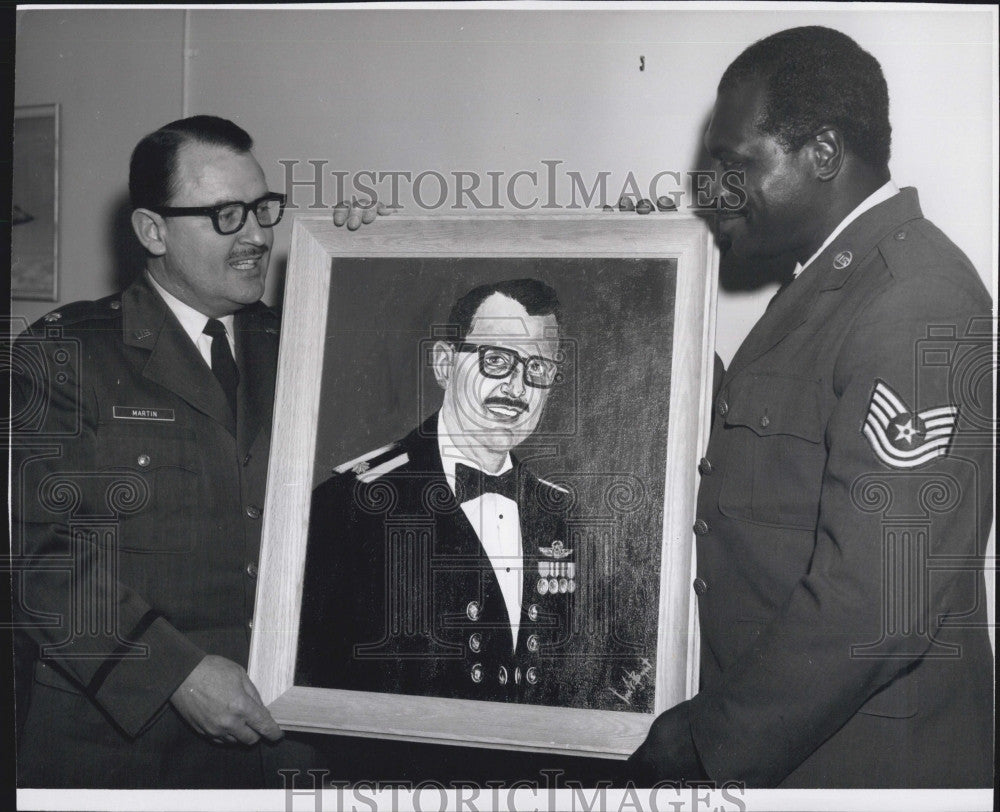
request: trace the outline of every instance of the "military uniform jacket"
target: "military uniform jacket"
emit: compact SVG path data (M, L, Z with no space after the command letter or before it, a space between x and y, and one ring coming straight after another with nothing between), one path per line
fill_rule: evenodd
M692 738L705 772L716 781L741 780L752 786L813 787L991 786L993 757L992 659L986 624L983 557L991 521L991 301L971 263L938 229L922 217L915 189L905 189L852 222L802 274L775 298L739 350L721 381L697 504L697 578L694 582L702 634L700 694L654 721L646 752Z
M560 656L568 639L575 575L570 556L559 557L564 536L559 494L514 458L523 553L522 607L516 651L513 645L507 609L490 560L448 484L440 461L435 415L401 441L364 459L318 486L313 493L303 598L296 683L316 686L497 701L551 702L559 687Z
M169 697L207 652L247 665L269 441L278 341L278 317L260 302L235 314L236 359L241 371L236 425L220 385L167 306L143 278L119 295L70 305L45 317L19 339L14 352L13 408L15 444L12 509L18 619L36 645L38 656L20 755L22 786L260 786L261 754L255 749L217 747L197 736L168 704Z

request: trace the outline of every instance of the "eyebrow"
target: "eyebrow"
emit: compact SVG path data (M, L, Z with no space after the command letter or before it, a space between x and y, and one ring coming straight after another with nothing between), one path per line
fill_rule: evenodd
M470 346L494 348L514 353L520 359L540 358L557 363L556 359L550 357L539 353L525 354L515 348L492 342L465 341L459 342L461 345L465 344Z

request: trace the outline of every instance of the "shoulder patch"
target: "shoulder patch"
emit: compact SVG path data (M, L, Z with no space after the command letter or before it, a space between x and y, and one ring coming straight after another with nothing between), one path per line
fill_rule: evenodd
M908 469L917 467L948 453L958 417L958 406L950 404L917 412L913 411L884 381L876 378L862 430L878 459L891 468Z
M357 475L358 482L369 483L383 475L388 473L405 464L409 461L408 453L404 452L387 461L363 471Z
M356 473L362 473L381 462L383 457L386 457L392 451L398 447L398 442L394 442L364 454L339 465L334 468L335 474L343 474L352 469ZM363 468L363 470L354 470L358 468Z

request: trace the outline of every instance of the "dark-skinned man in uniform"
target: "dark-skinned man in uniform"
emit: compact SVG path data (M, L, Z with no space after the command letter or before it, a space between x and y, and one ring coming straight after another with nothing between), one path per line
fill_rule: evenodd
M53 310L19 339L13 351L14 485L12 496L13 542L21 577L14 587L18 620L30 639L34 664L27 715L19 742L19 785L33 787L179 788L282 786L278 767L309 767L315 752L292 734L285 739L245 673L249 650L278 346L279 316L261 302L274 231L284 208L284 195L269 191L248 134L232 122L212 116L196 116L168 124L141 140L130 159L131 224L147 256L145 273L122 293Z
M993 681L984 597L983 557L991 522L991 386L988 374L992 302L976 270L956 246L922 215L915 188L897 189L888 172L890 133L887 86L877 61L845 35L827 28L811 27L780 32L751 46L727 69L721 81L705 145L721 169L743 172L745 199L718 221L720 240L749 265L791 256L797 267L735 355L718 388L697 506L697 593L702 642L700 692L658 717L628 766L645 785L662 780L737 780L756 787L982 787L992 785Z

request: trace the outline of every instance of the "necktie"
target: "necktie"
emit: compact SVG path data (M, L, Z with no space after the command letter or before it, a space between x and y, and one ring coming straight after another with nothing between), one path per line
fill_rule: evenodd
M233 416L236 416L237 389L239 378L239 372L232 354L224 325L218 319L209 319L202 332L212 337L211 356L211 362L212 370L227 397Z
M484 493L496 493L516 502L516 475L514 467L501 475L492 475L470 467L458 462L455 470L456 480L456 496L460 504L479 497Z

